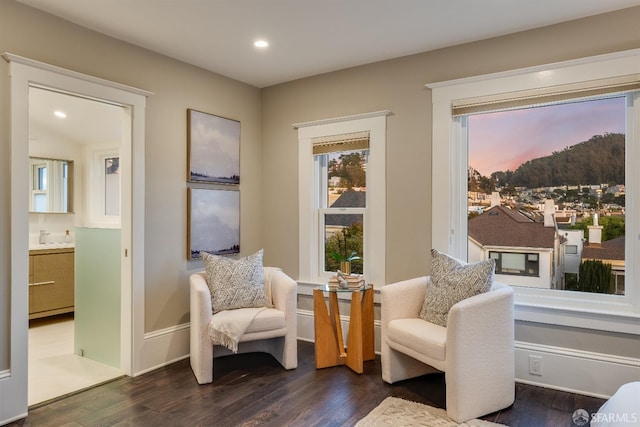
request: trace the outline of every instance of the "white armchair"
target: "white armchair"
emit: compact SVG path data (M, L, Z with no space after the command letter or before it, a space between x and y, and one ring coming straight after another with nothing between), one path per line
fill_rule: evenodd
M297 367L297 355L296 282L279 269L270 267L264 267L265 294L271 297L272 308L261 311L253 320L239 342L238 353L261 352L269 353L286 369L293 369ZM190 364L199 384L211 383L213 379L213 361L215 357L234 354L223 346L213 345L209 335L209 325L213 317L210 292L203 271L190 275Z
M390 383L439 371L445 372L446 392L446 408L449 417L459 423L494 412L509 406L514 402L515 390L513 289L495 282L490 291L463 300L454 305L449 312L446 327L433 324L419 318L429 277L427 276L387 285L381 288L381 359L383 381Z

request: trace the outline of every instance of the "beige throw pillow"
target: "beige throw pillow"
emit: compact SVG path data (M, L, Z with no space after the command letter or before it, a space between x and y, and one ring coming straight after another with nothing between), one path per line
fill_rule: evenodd
M432 267L430 281L427 285L424 303L419 317L431 323L446 327L448 314L452 306L465 299L478 294L489 291L493 283L495 264L494 260L489 260L468 264L445 255L432 248Z
M210 290L212 309L214 314L220 311L240 308L263 307L267 305L265 294L263 262L263 249L254 254L238 260L202 252L201 254L205 267L207 284Z

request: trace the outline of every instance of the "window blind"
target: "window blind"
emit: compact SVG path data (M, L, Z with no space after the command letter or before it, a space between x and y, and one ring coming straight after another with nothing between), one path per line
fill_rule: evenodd
M505 110L572 100L577 99L584 99L607 95L620 94L640 90L640 74L635 74L613 78L588 81L564 85L547 87L521 91L496 94L452 101L452 116L461 116L484 112Z
M364 150L369 148L369 131L361 131L352 133L312 138L312 145L313 155L318 155L336 152L359 150Z

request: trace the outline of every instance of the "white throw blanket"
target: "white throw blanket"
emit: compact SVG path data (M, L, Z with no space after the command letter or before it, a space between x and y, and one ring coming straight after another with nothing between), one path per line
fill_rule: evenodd
M244 308L229 310L224 310L217 313L213 316L209 326L209 335L214 345L221 345L229 349L234 353L237 353L239 340L245 333L251 323L259 313L265 309L265 307L259 308Z

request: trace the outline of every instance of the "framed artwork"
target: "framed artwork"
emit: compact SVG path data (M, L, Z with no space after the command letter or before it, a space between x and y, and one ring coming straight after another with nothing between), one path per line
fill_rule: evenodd
M188 260L201 259L200 252L204 251L212 254L221 255L240 253L240 192L236 190L192 188L188 188Z
M240 184L240 122L230 119L194 110L189 108L187 111L188 173L187 181L223 184Z

